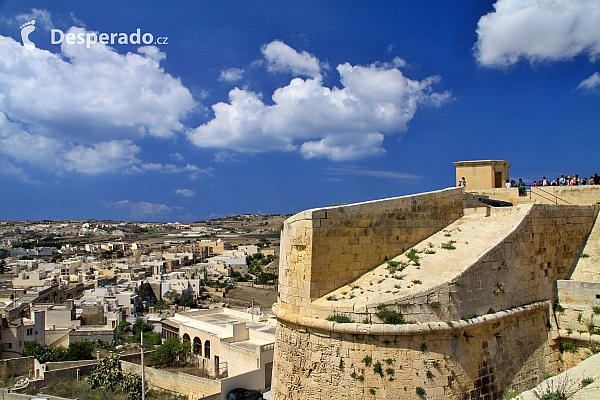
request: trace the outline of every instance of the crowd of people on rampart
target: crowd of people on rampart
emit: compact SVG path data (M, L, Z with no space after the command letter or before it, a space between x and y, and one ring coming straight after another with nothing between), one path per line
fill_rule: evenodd
M527 186L537 187L540 186L566 186L589 185L600 185L600 176L596 173L592 176L579 178L581 177L577 174L570 176L561 175L561 177L554 179L550 181L544 176L542 180L536 181L534 180L532 184ZM515 180L509 181L507 180L505 184L506 188L514 187L518 187L519 185Z
M567 186L590 185L600 185L600 177L597 172L593 176L580 178L579 174L574 174L570 176L561 175L561 177L549 181L545 176L539 181L535 181L535 179L531 185L526 185L521 178L517 183L515 180L510 181L506 179L505 188L518 187L520 196L526 196L526 186L534 187L543 186ZM463 176L458 183L458 187L466 188L466 180Z
M597 173L588 178L586 177L581 177L577 174L570 176L561 175L561 177L555 179L550 182L545 177L540 181L534 181L531 186L566 186L589 185L600 185L600 177Z

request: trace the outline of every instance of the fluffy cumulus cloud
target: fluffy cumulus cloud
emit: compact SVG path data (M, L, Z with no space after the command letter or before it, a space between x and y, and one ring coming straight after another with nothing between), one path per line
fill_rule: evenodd
M384 136L406 131L419 105L441 105L450 99L450 92L434 93L431 87L439 81L439 77L428 78L422 81L408 79L394 65L378 63L367 66L354 66L347 63L337 66L343 88L330 88L323 85L319 60L306 53L298 53L281 42L275 41L262 48L269 65L279 66L271 69L312 77L307 79L295 78L286 86L279 88L272 95L273 105L265 104L257 93L237 88L230 91L228 103L221 102L213 105L214 118L188 133L189 139L198 146L254 152L275 150L282 151L300 151L305 158L324 157L334 160L350 160L383 153ZM397 59L394 64L402 64Z
M94 44L87 48L85 44L69 44L63 41L59 55L37 48L27 50L12 38L0 36L0 140L2 144L0 151L15 161L55 168L56 172L73 171L89 174L127 170L142 162L136 157L142 151L133 141L149 135L160 138L171 138L185 127L179 121L197 105L190 92L179 80L166 73L159 64L166 56L153 46L140 47L137 53L120 54L106 45ZM49 14L34 9L35 16L50 27L51 21ZM67 33L86 33L85 29L72 27Z
M262 52L267 63L267 69L272 72L291 73L296 76L301 76L316 77L321 75L321 65L316 57L304 51L300 53L284 43L280 41L276 40L262 47Z
M524 59L533 62L561 60L567 60L579 55L586 55L594 62L600 55L600 8L597 0L498 0L494 5L495 10L480 18L477 30L478 40L475 46L475 55L481 65L497 67L505 67Z
M600 73L596 71L593 75L581 82L578 88L584 90L596 91L600 90Z
M65 161L65 170L76 171L88 174L95 174L105 172L115 172L135 165L140 162L135 156L141 149L129 141L111 141L94 144L89 146L78 145L74 146L64 153L63 157Z

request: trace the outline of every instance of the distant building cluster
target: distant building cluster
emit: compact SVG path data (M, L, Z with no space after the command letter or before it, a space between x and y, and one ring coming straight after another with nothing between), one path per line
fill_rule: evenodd
M134 322L139 318L153 325L155 332L161 332L164 339L175 336L192 343L192 355L213 378L260 371L263 383L269 385L272 368L274 339L274 320L257 308L235 311L218 304L216 309L197 309L193 307L208 295L223 299L232 285L234 276L249 277L249 260L258 255L271 263L277 250L259 245L234 245L217 236L214 232L240 233L244 231L193 226L179 223L168 224L100 223L75 221L59 222L18 222L0 221L0 347L2 359L23 357L27 341L50 347L67 347L72 343L85 340L117 343L119 328L123 321ZM162 231L154 243L142 242L135 234L144 234L150 231Z

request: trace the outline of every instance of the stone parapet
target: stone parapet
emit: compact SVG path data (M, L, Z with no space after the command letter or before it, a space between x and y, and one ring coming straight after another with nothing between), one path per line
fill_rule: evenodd
M430 334L434 335L451 332L463 331L480 327L487 324L494 324L504 319L518 316L542 309L551 309L551 301L541 301L511 309L504 310L467 319L453 320L438 322L403 324L374 324L352 323L341 323L284 312L280 311L278 307L274 306L273 311L278 320L312 329L343 334L366 335L392 335L396 336L405 335L411 336L417 334Z
M541 204L584 204L591 205L600 203L600 185L587 185L585 186L549 186L535 187L527 192L527 196L518 196L518 188L514 187L510 188L471 189L467 189L468 192L477 196L482 195L493 199L511 202L515 205L536 203Z

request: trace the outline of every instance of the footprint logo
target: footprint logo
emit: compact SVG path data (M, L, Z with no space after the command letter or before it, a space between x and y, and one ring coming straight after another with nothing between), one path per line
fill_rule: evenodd
M23 44L26 50L31 50L35 48L35 44L31 41L29 39L29 34L33 32L35 29L35 20L31 20L31 21L24 24L20 27Z

